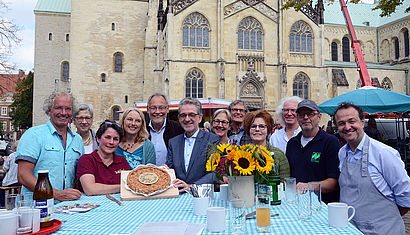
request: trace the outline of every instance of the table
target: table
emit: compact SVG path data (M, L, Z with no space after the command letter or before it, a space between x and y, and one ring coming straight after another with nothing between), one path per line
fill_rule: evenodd
M63 221L61 229L54 234L132 234L145 222L174 221L181 221L206 224L206 216L194 216L192 212L192 197L187 194L182 194L179 198L150 200L122 201L125 206L120 206L105 197L105 195L97 196L87 196L83 195L79 200L62 202L56 205L56 207L67 205L90 203L100 205L99 207L85 213L79 213L70 215L66 214L55 214L55 218ZM345 229L336 229L328 226L327 221L327 207L324 203L321 212L317 214L313 214L311 221L303 222L297 220L297 206L289 206L284 204L277 206L272 206L272 213L279 213L279 217L272 217L271 224L274 234L363 234L351 224ZM246 219L247 227L247 234L258 234L256 231L256 219ZM212 203L216 206L223 206L223 201L219 200L219 193L216 193L216 200ZM208 233L205 227L203 234L229 234L227 220L227 228L224 233ZM113 194L114 197L120 200L120 194ZM247 213L255 210L255 208L248 208Z

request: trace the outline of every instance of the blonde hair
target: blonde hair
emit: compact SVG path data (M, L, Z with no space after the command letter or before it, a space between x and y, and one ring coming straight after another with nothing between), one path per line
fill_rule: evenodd
M126 118L130 112L135 111L140 115L142 121L140 130L138 132L136 138L136 142L142 142L148 139L149 138L149 134L146 127L146 123L145 118L143 113L140 109L134 108L128 108L123 114L120 123L124 132L123 140L125 140L127 133L124 128L124 122Z

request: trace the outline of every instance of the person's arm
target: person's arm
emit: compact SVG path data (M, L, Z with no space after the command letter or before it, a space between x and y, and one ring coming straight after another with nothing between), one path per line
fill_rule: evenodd
M22 185L28 189L33 192L37 181L37 179L33 174L34 164L30 162L22 160L18 161L18 180ZM62 201L68 201L75 200L81 197L81 193L80 191L75 189L69 188L70 189L60 190L53 189L53 195L55 200Z
M90 174L85 174L80 177L80 181L85 194L89 196L114 193L119 193L120 191L120 184L109 185L107 184L96 183L94 175Z
M150 163L155 165L156 163L156 154L155 149L153 143L149 140L145 140L144 143L144 151L146 151L146 163Z
M187 189L192 186L192 184L188 184L184 181L180 179L175 179L173 182L173 184L175 188L179 188L179 192L184 192L185 190L186 189Z
M10 162L12 158L11 157L3 156L4 162L3 166L3 170L7 173L9 171L10 167Z

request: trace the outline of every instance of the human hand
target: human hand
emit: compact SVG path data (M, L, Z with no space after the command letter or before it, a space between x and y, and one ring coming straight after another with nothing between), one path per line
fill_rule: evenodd
M299 183L298 182L296 186L297 190L299 188L306 188L308 187L308 183L300 182ZM308 190L304 189L298 192L302 193L300 194L305 194L307 191Z
M174 187L179 188L179 192L183 192L190 187L192 186L189 184L188 184L182 180L178 179L175 179L173 182Z
M54 199L60 201L69 201L76 200L80 198L82 193L79 190L71 188L67 188L69 189L59 190L53 190Z

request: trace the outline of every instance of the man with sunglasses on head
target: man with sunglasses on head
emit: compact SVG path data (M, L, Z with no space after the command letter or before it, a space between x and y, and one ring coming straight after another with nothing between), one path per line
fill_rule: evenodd
M339 169L338 152L341 146L338 140L335 136L328 134L319 128L319 124L322 116L316 103L311 100L302 100L298 105L296 111L298 123L302 130L298 135L290 139L286 148L286 155L288 159L291 171L291 176L296 178L297 183L297 187L307 187L309 181L321 181L322 200L326 203L339 201L339 190L338 185Z
M74 98L70 93L64 92L53 92L44 102L43 110L50 118L46 124L33 127L27 130L21 138L18 144L16 156L16 161L18 164L18 180L25 187L22 187L22 194L33 191L37 181L38 170L49 170L49 179L52 186L54 199L58 201L69 201L78 199L81 195L80 191L74 188L75 172L78 159L85 153L81 136L70 129L68 125L71 120L75 104Z
M147 105L147 112L151 121L147 122L147 129L149 133L149 138L154 145L155 150L156 154L156 165L160 166L161 165L165 164L166 160L168 144L170 139L180 134L184 133L184 131L180 124L172 120L166 118L169 111L168 102L166 96L161 93L154 93L148 98Z
M192 98L185 98L179 102L178 117L179 121L185 132L169 140L168 151L166 165L175 170L176 178L173 183L175 187L178 187L180 192L183 192L193 184L205 184L218 183L218 180L212 176L212 173L206 171L206 163L211 145L212 144L216 146L219 142L219 137L211 133L204 131L199 128L199 124L202 119L202 113L201 104L198 99Z
M73 122L77 129L77 132L82 138L84 146L84 154L89 154L98 149L98 144L96 139L96 135L95 131L91 129L91 127L93 123L93 108L91 104L81 104L78 106L78 110L74 113L73 118Z

